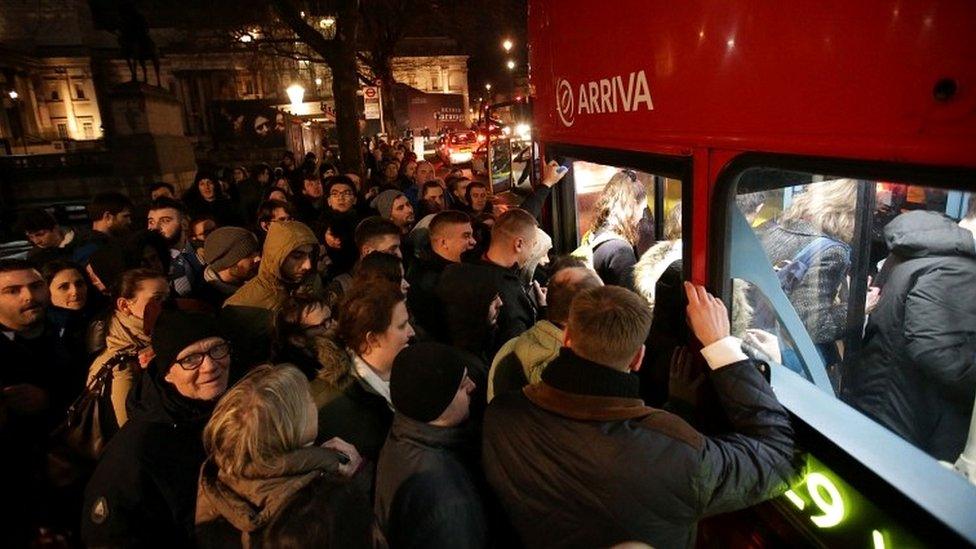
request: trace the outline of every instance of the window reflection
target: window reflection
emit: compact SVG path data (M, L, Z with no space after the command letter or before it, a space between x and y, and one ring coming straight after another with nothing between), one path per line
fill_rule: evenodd
M765 353L779 364L811 379L816 367L825 368L831 387L841 400L938 459L954 463L964 450L971 424L976 386L976 239L976 203L971 192L941 189L896 182L858 180L759 168L742 174L735 203L762 249L774 279L799 318L801 334L785 327L782 313L754 280L735 282L747 287L745 301L733 299L733 317L749 319L736 328L737 335L755 347L763 347L752 334L771 334L778 342ZM802 335L814 344L816 357L802 356L794 339ZM744 241L732 239L731 262L746 261Z

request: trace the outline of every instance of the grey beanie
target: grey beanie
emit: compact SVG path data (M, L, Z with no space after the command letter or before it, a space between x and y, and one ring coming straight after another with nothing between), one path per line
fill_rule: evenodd
M206 239L204 245L204 258L208 265L216 272L229 268L241 260L259 251L257 239L254 234L247 230L239 227L222 227L213 231Z
M370 206L378 211L379 215L385 219L390 219L392 211L393 203L398 197L405 196L402 192L390 189L379 193L372 201Z

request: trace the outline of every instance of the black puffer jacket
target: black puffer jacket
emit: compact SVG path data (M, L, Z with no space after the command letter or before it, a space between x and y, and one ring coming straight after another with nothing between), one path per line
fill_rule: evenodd
M378 461L375 511L391 547L404 548L450 547L455 548L477 548L487 546L488 527L484 508L476 480L477 470L473 431L459 427L437 427L415 421L398 413Z
M489 406L484 424L483 462L486 474L526 547L608 547L624 541L641 541L660 548L693 546L697 521L706 515L744 508L784 492L794 471L790 461L794 450L788 414L778 403L770 387L750 360L732 364L711 373L711 379L736 432L717 438L707 438L671 413L645 406L638 397L638 377L592 363L565 349L543 373L543 381L514 394L498 395Z
M604 284L620 286L634 290L633 271L638 259L633 246L625 240L619 238L615 238L601 243L593 250L593 266Z
M198 473L205 457L202 441L203 429L216 402L197 401L181 396L170 383L162 381L152 365L129 397L129 420L109 443L86 489L82 514L82 537L87 547L184 547L189 545L193 532Z
M891 252L880 273L878 283L882 285L881 300L868 321L864 347L855 363L845 372L844 394L847 401L896 433L939 459L956 461L965 443L976 389L976 289L976 247L972 233L936 212L913 211L897 217L885 228L885 240Z

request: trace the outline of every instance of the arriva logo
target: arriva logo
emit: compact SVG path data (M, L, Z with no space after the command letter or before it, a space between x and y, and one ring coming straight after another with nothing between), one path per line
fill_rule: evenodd
M578 92L575 96L571 85L566 79L558 79L556 87L556 103L557 113L564 126L571 127L574 123L577 114L601 114L622 112L635 112L643 106L648 110L653 110L653 104L645 72L641 71L630 73L625 85L622 74L608 79L595 80L579 85Z

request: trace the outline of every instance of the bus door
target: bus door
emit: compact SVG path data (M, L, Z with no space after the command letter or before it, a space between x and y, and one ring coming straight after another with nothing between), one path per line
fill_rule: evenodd
M976 225L976 173L929 167L908 167L753 154L736 158L720 175L713 211L712 284L722 290L731 306L733 332L773 365L770 380L780 400L794 415L813 452L807 459L807 474L784 497L766 506L789 518L793 527L827 546L900 547L959 543L976 535L976 488L967 477L976 452L972 421L976 387L976 318L965 304L976 298L976 287L951 289L958 279L976 280L976 248L970 236ZM833 454L849 454L855 461L832 460L829 468L822 460ZM905 262L924 263L905 280ZM915 505L903 505L905 496Z

